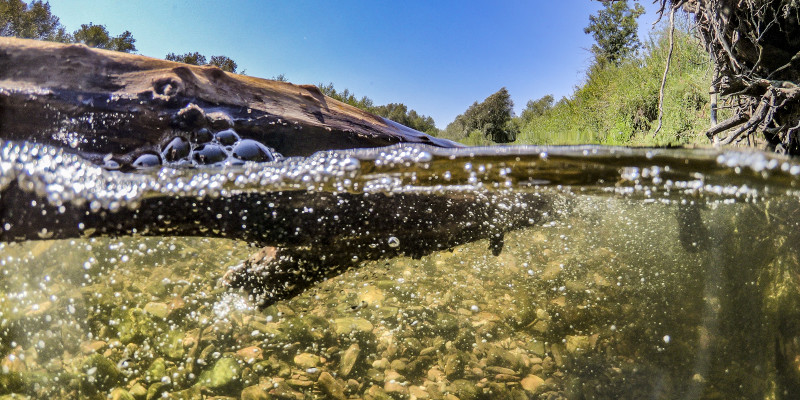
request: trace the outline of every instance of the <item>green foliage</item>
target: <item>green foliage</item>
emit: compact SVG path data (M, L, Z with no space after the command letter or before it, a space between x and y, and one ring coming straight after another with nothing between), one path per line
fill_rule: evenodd
M206 65L206 57L198 52L194 52L192 53L188 53L177 55L174 53L170 53L165 56L165 60L179 62L194 65Z
M218 67L224 71L234 73L236 73L237 67L237 63L230 58L225 56L212 56L209 62L209 65L213 65Z
M20 0L0 0L0 36L9 36L50 41L83 43L89 46L117 51L128 52L136 51L135 40L130 32L126 31L112 38L104 25L84 24L72 34L67 33L65 28L61 24L59 18L51 13L49 3L40 1L32 1L29 5Z
M132 52L137 50L134 44L135 40L129 31L125 31L120 35L112 38L104 25L95 25L91 23L88 24L82 24L80 29L77 30L72 34L74 42L86 44L87 46L116 51L125 52Z
M409 111L406 105L399 103L392 103L385 105L375 105L372 99L365 96L359 98L347 89L338 92L334 87L333 83L323 84L319 83L318 86L322 93L339 101L399 123L419 131L434 135L438 134L439 132L432 117L419 114L413 109Z
M659 89L668 51L667 29L656 32L644 47L641 55L624 60L617 65L609 63L596 63L589 69L586 82L568 98L564 98L542 113L527 119L519 119L522 128L517 143L534 144L585 144L590 143L616 145L675 145L705 141L704 131L708 124L709 105L710 67L707 55L687 28L676 29L674 52L665 90L663 127L657 136L653 137L657 115Z
M168 53L165 57L166 60L180 62L193 65L214 65L227 72L236 73L237 63L227 56L212 56L209 62L207 62L207 57L198 52L191 53L186 53L182 54Z
M507 90L504 86L497 92L489 96L481 103L476 102L454 120L446 129L446 137L461 140L468 137L476 130L482 132L485 137L497 143L506 143L513 142L516 138L518 131L516 123L512 121L513 115L513 103Z
M281 73L276 76L274 76L270 79L273 80L281 82L288 82L288 78L284 75L286 74Z
M70 42L71 38L60 22L59 18L51 13L49 3L40 1L33 1L29 5L20 0L0 0L0 36L9 36L32 39L66 42Z
M533 118L542 116L554 106L554 98L552 94L548 94L536 100L529 100L521 114L520 119L522 123L527 123Z
M634 3L633 9L629 6L627 0L602 0L604 8L595 15L590 16L590 24L584 29L584 33L591 34L597 43L592 46L591 50L599 63L609 62L613 64L618 64L635 53L641 45L638 38L637 31L638 27L637 18L644 13L644 9L639 3Z

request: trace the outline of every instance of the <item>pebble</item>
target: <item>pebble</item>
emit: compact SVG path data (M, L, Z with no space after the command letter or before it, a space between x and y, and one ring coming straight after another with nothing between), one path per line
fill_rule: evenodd
M337 400L341 400L346 398L343 387L332 375L327 372L322 372L319 377L317 382L320 386L323 391L327 395L331 398Z
M308 353L302 353L295 356L293 360L298 367L302 369L308 369L317 367L320 363L320 357L316 355Z
M536 375L529 375L525 377L520 381L521 387L526 391L530 393L535 393L540 386L546 382L542 378Z
M354 343L344 352L341 358L339 369L339 374L344 377L347 377L353 369L358 359L360 352L360 348L358 344Z

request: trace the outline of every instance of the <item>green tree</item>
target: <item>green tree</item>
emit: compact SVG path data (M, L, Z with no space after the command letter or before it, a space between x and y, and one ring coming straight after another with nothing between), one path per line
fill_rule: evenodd
M479 131L486 137L497 143L507 143L515 141L518 130L517 126L513 121L513 103L507 90L504 86L497 92L489 96L481 103L476 102L454 120L447 128L449 135L457 137L467 137L474 131Z
M20 0L0 0L0 36L9 36L32 39L66 42L71 42L72 39L60 22L59 18L51 13L49 3L40 1L32 1L29 5Z
M218 67L224 71L230 72L232 73L236 73L237 67L237 63L230 58L226 56L221 55L219 56L213 56L210 58L209 65L213 65Z
M548 94L536 100L529 100L526 105L526 108L521 112L520 118L524 124L536 117L541 116L554 107L554 98L552 94Z
M76 42L86 44L87 46L110 50L130 53L137 50L134 44L135 40L129 31L125 31L120 35L112 38L104 25L95 25L91 23L88 24L82 24L80 29L76 30L73 34L73 40Z
M227 72L236 73L237 67L237 62L226 56L212 56L209 62L205 56L197 51L192 53L186 53L182 54L168 53L165 57L166 60L180 62L195 65L214 65Z
M197 65L206 65L206 57L198 52L193 53L187 53L178 55L174 53L170 53L166 55L165 59L171 61L180 62L188 64Z
M323 94L334 99L388 119L409 127L413 129L433 135L439 134L439 132L432 117L423 115L418 113L413 109L409 111L407 105L400 103L391 103L384 105L375 106L373 100L365 96L359 98L347 89L338 92L334 87L333 83L321 84L317 85Z
M638 2L631 8L626 0L600 0L604 7L595 15L589 16L590 22L583 32L592 35L596 42L590 49L599 63L608 62L617 65L624 59L634 54L641 46L637 33L638 25L637 18L644 13L644 9Z

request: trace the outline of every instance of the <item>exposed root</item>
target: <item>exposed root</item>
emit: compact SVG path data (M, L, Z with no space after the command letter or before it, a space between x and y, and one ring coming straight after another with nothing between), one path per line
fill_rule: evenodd
M727 96L728 102L734 104L734 116L714 125L705 132L706 136L716 144L723 145L745 143L749 145L757 144L769 149L793 155L800 155L800 144L798 137L800 126L800 89L797 84L800 80L800 3L792 0L659 0L662 14L680 6L686 12L694 14L698 35L711 57L719 77L713 83L712 92Z

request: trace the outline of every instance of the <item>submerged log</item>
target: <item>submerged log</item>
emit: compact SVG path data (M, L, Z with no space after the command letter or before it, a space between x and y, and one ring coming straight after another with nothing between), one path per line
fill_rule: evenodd
M465 192L411 193L400 194L266 189L239 191L210 186L197 191L153 189L147 182L169 180L147 169L161 165L193 167L210 164L196 173L213 175L215 166L250 161L274 161L283 156L307 156L322 150L380 147L404 142L446 147L462 147L456 143L432 137L326 97L314 86L293 84L231 74L211 66L196 66L73 45L0 37L0 235L2 241L133 235L224 237L249 241L268 248L225 276L229 285L246 287L266 304L294 295L315 282L363 260L405 255L417 257L478 239L490 239L490 252L501 252L503 232L536 223L552 209L551 199L532 193L520 193L500 199L498 194ZM151 188L126 200L126 189ZM99 200L115 189L121 202Z
M69 149L98 164L131 166L145 154L145 165L181 161L205 162L218 161L218 157L203 154L204 146L208 147L215 133L232 129L239 139L251 139L285 156L306 156L321 150L376 147L405 142L457 148L457 143L432 137L327 97L315 85L299 85L228 73L214 66L195 66L136 55L91 48L81 44L66 44L0 37L0 138L46 144Z

